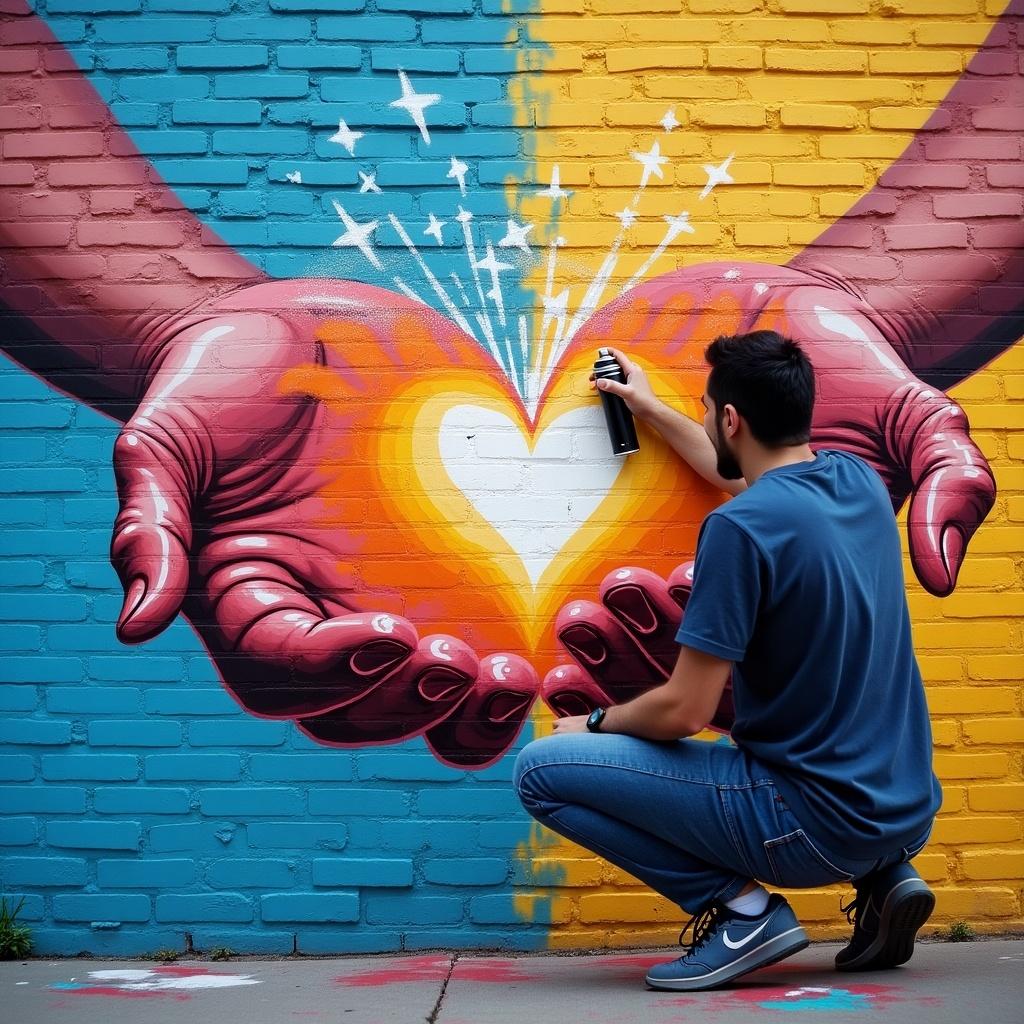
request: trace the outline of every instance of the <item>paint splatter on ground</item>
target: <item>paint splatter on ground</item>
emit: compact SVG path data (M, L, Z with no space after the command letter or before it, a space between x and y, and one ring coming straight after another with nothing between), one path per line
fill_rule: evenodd
M536 981L535 975L525 972L515 959L505 958L457 959L452 968L452 960L446 957L409 957L398 963L348 976L340 976L334 979L336 984L349 987L372 987L415 982L435 982L446 978L450 970L454 969L453 978L459 982L493 984Z
M908 994L897 987L873 984L861 984L844 987L804 986L784 989L769 985L720 990L704 994L659 1000L659 1005L676 1007L699 1008L705 1011L715 1008L724 1010L757 1009L789 1013L796 1012L834 1013L841 1012L874 1011L906 1005L935 1008L944 1005L941 998Z
M217 973L202 967L162 966L150 969L120 969L89 972L88 981L81 982L74 978L67 981L50 983L49 989L84 996L100 996L133 999L169 996L180 1000L190 999L190 993L205 990L261 984L261 981L250 976Z

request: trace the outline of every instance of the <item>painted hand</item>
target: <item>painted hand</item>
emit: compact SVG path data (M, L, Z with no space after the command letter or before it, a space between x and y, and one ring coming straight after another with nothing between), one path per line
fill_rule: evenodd
M329 282L265 282L216 300L178 328L163 326L146 393L115 444L115 467L121 506L113 531L112 558L126 592L117 635L133 644L156 636L182 610L195 626L233 696L248 710L264 717L296 719L301 729L319 742L340 746L387 743L422 734L438 757L452 764L479 767L497 759L513 741L535 699L539 681L531 665L515 654L494 654L479 660L467 643L439 632L422 637L409 619L429 624L430 579L409 580L409 569L374 550L374 526L386 531L387 488L378 487L366 453L368 440L382 433L381 412L399 405L386 390L407 385L416 367L435 361L487 368L479 346L423 307L368 286ZM378 373L390 361L395 372Z

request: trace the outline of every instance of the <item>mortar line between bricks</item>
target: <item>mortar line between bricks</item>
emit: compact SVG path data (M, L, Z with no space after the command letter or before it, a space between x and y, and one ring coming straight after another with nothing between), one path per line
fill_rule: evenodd
M452 957L447 975L442 983L437 999L433 1008L429 1015L425 1019L428 1024L436 1024L446 992L448 985L454 971L455 966L460 955L456 952Z

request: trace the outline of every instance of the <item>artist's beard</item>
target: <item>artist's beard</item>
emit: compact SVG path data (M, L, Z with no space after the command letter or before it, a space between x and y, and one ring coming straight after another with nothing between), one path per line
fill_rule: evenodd
M742 479L743 475L740 465L728 447L727 443L720 430L720 424L716 418L715 427L715 433L711 440L717 455L716 470L723 479L730 480Z

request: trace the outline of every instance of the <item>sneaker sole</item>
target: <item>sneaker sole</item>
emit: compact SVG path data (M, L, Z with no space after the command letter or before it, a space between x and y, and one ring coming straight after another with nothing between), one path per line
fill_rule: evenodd
M784 932L722 968L701 977L680 979L653 979L648 975L645 980L650 988L675 991L689 991L716 988L752 971L772 965L800 951L809 945L809 941L801 926Z
M836 961L836 970L843 971L889 969L906 963L913 954L917 933L930 917L935 905L935 895L921 879L906 879L893 888L888 895L882 909L878 934L875 940L857 957L845 962Z

